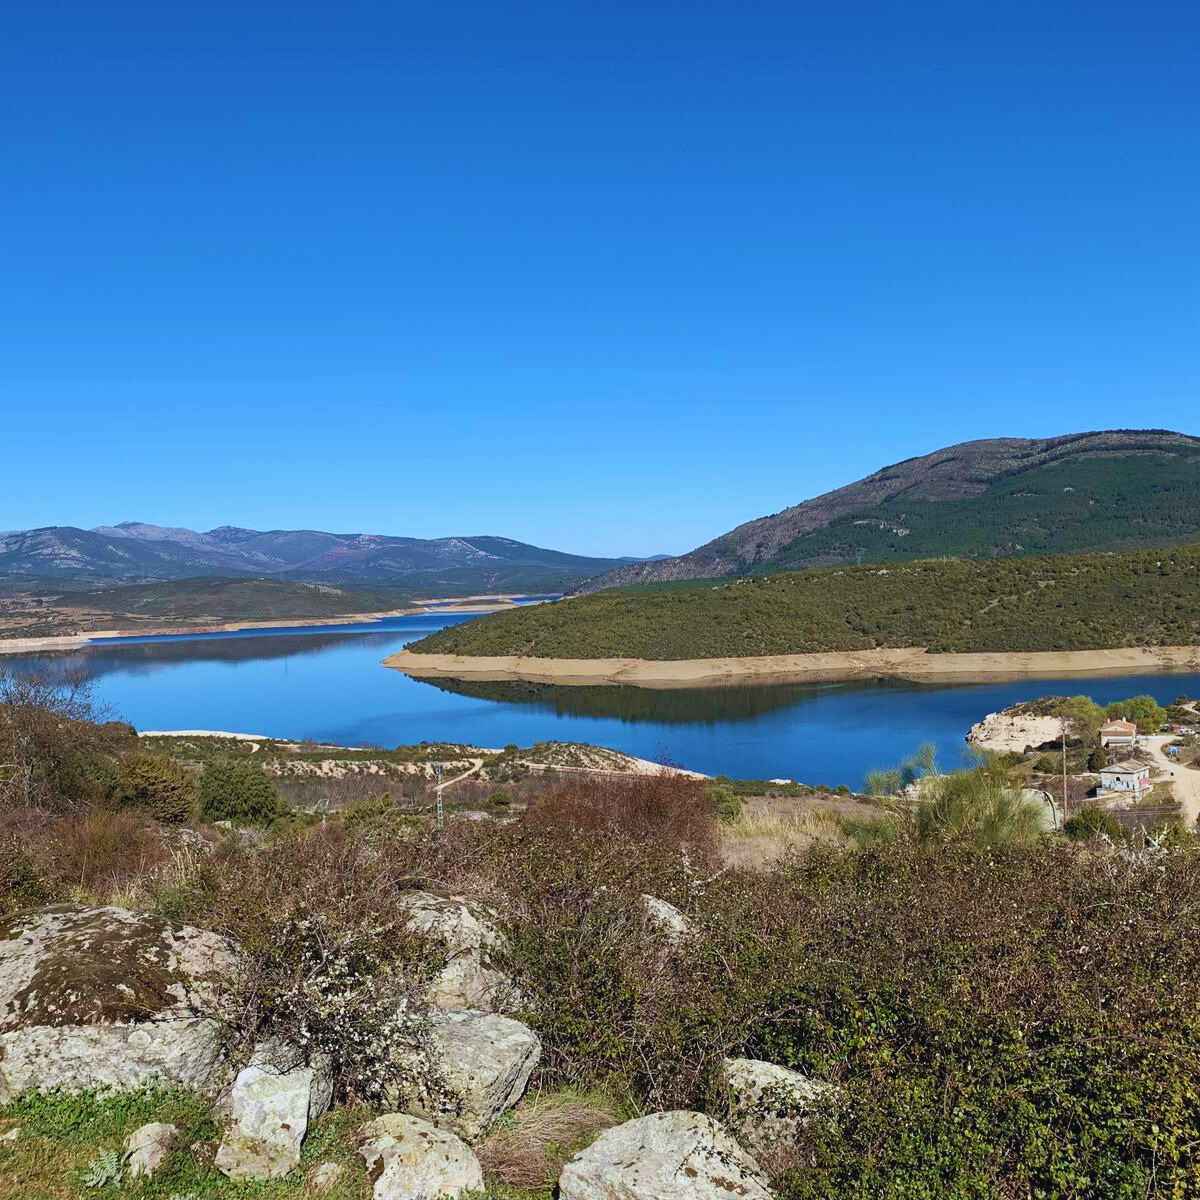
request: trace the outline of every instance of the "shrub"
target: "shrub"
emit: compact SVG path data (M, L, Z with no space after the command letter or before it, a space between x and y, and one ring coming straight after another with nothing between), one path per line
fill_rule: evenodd
M48 829L48 838L38 846L42 871L64 887L77 888L103 902L111 891L149 873L166 861L167 853L159 827L140 813L101 808L83 815L60 818Z
M370 837L354 836L339 822L309 829L287 830L261 850L246 849L230 838L216 853L198 863L193 880L176 880L165 901L185 904L171 916L230 935L244 948L247 966L230 999L239 1012L238 1027L247 1044L276 1035L308 1052L321 1051L333 1058L339 1096L349 1100L397 1103L419 1086L436 1092L436 1083L417 1054L425 1036L424 997L430 978L445 962L444 948L409 932L396 899L412 882L409 872L421 853L399 837L378 830Z
M113 723L100 725L86 680L71 676L20 675L10 670L0 670L0 762L12 765L6 783L0 785L0 801L56 812L82 811L94 805L111 801L117 783L117 755L135 744L135 736L130 726Z
M921 804L917 807L915 826L917 837L923 841L967 840L984 847L1032 842L1042 831L1042 807L1024 799L1019 791L1013 788L1001 768L986 766L976 769L932 777L926 783Z
M0 918L27 909L52 903L61 898L61 888L46 878L29 852L13 834L5 834L0 837Z
M191 774L175 760L165 756L146 752L141 752L123 759L120 765L117 800L121 807L133 808L145 811L164 824L180 825L186 823L192 814L196 797L196 784Z
M490 795L489 802L492 806L506 808L510 806L512 802L512 795L507 789L498 789Z
M210 821L226 820L241 824L268 824L279 814L280 808L277 787L253 761L242 758L226 758L207 763L198 782L201 817Z
M705 791L718 819L725 823L733 823L740 816L742 807L740 797L730 788L720 785L709 785Z
M1086 805L1066 821L1063 826L1063 831L1068 838L1075 841L1085 841L1097 836L1105 835L1114 840L1120 840L1123 836L1122 827L1111 813L1096 805Z
M737 971L735 984L749 999L747 1052L839 1084L842 1102L813 1126L804 1146L807 1167L786 1181L785 1196L959 1197L1070 1196L1085 1200L1192 1194L1195 1177L1194 1145L1200 1123L1196 1015L1200 994L1200 954L1185 915L1200 898L1200 857L1185 851L1132 860L1083 855L1062 843L1003 852L944 845L934 854L903 844L855 856L816 850L801 865L754 884L714 927L729 937L722 951Z

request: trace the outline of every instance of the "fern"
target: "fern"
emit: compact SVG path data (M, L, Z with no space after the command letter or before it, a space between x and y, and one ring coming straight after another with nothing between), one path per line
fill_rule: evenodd
M123 1171L123 1158L120 1152L111 1149L100 1152L81 1173L81 1182L85 1188L102 1189L119 1182Z

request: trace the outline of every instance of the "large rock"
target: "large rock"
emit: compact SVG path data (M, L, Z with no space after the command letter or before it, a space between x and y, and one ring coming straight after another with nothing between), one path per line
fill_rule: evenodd
M700 1113L678 1111L652 1114L609 1129L565 1165L559 1179L560 1200L770 1200L772 1194L766 1186L757 1163L717 1122Z
M541 1054L541 1041L533 1031L520 1022L494 1014L469 1010L434 1014L431 1029L431 1065L442 1086L405 1106L441 1127L450 1128L469 1141L474 1141L504 1112L519 1101Z
M681 944L692 932L692 924L680 910L668 902L648 894L642 894L641 901L643 911L649 923L673 945Z
M226 1025L222 1018L222 984L234 975L239 960L233 943L219 935L120 908L62 905L0 921L0 1104L28 1090L134 1089L155 1082L208 1092L216 1089L223 1078Z
M286 1175L299 1164L301 1147L309 1125L327 1110L332 1096L332 1070L327 1056L307 1064L297 1050L279 1041L266 1041L255 1048L249 1064L240 1072L219 1108L231 1118L230 1126L216 1153L216 1167L232 1179L271 1179Z
M368 1123L360 1132L360 1153L366 1164L375 1200L452 1200L467 1193L483 1192L484 1180L481 1165L472 1150L456 1135L411 1115L387 1114Z
M495 1011L513 987L508 976L491 966L490 957L504 947L504 937L493 923L489 911L460 897L445 899L426 892L413 892L405 895L399 903L407 913L409 929L443 942L448 956L446 965L433 982L429 1001L439 1008Z
M173 1124L154 1122L141 1126L130 1134L124 1142L127 1175L132 1179L154 1175L166 1163L179 1138L180 1130Z
M730 1105L729 1127L740 1143L753 1154L763 1157L793 1144L815 1105L834 1091L831 1085L813 1080L798 1072L764 1061L745 1058L725 1059L725 1077Z

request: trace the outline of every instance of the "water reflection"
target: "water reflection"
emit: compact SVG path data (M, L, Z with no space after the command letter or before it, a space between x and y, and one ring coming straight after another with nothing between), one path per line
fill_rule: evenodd
M751 722L769 714L815 702L846 685L759 685L704 688L647 689L624 685L571 686L526 682L490 682L453 679L419 679L415 681L453 694L507 704L531 705L556 716L614 718L623 722L680 725ZM886 687L893 685L857 682L855 688Z

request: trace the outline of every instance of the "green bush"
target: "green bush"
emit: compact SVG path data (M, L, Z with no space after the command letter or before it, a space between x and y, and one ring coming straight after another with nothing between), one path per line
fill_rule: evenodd
M512 802L512 794L506 789L498 789L490 795L489 802L492 806L506 808L510 806Z
M706 794L713 806L714 811L718 819L726 823L734 823L740 815L742 807L740 797L730 788L718 784L708 786Z
M1075 841L1085 841L1091 838L1102 835L1118 840L1123 837L1122 827L1112 814L1097 805L1086 805L1064 823L1063 831L1068 838Z
M175 760L165 756L141 751L121 761L117 787L117 801L120 807L134 808L145 811L164 824L180 825L186 823L192 815L197 795L196 783L192 775Z
M252 760L230 758L210 762L205 766L199 781L200 816L209 821L227 820L240 824L268 824L280 813L280 804L276 786Z

